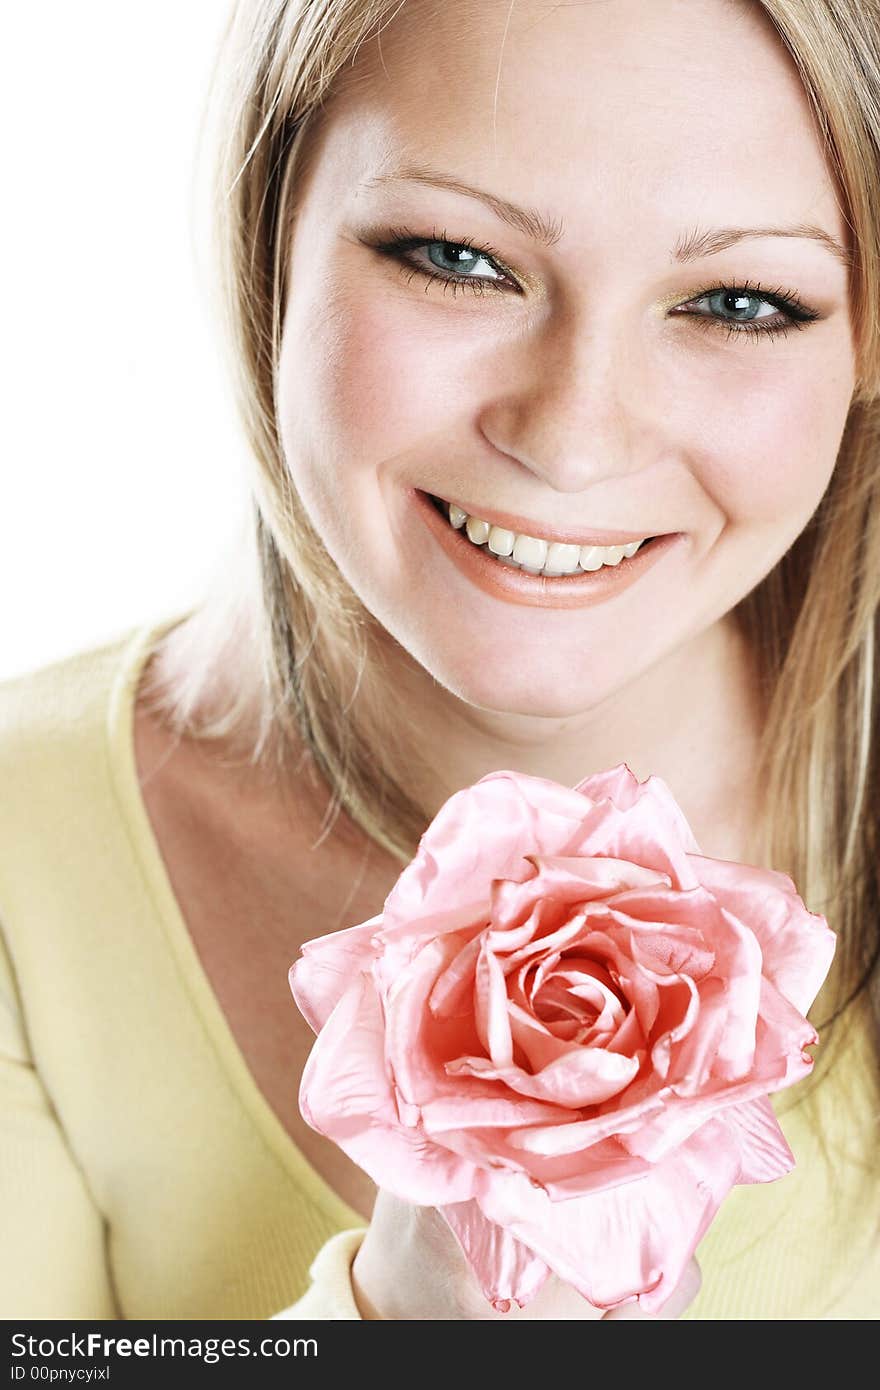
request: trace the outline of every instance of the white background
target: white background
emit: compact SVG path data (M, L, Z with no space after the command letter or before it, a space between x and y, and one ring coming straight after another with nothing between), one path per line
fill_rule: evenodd
M148 6L111 0L45 0L40 4L6 5L0 23L0 119L3 136L0 242L3 285L0 342L0 679L27 671L120 633L133 625L185 609L199 591L246 505L243 440L220 355L208 286L211 263L203 248L208 164L196 165L196 143L212 65L230 0L155 0Z

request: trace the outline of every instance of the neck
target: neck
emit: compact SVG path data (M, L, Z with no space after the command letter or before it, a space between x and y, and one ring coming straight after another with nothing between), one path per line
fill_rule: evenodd
M467 705L434 680L398 646L395 675L395 718L418 734L411 766L416 769L409 788L430 819L451 794L495 769L509 769L573 786L588 775L625 762L640 781L655 773L666 782L687 818L703 854L745 861L744 847L757 800L751 774L762 719L753 659L732 615L722 620L592 708L565 719L496 712Z
M432 677L381 629L378 634L388 664L384 687L394 689L395 738L400 758L406 758L408 790L429 821L453 793L493 770L510 769L572 786L588 775L625 762L640 781L656 774L664 780L686 816L703 854L750 863L745 844L758 804L752 773L762 718L753 657L733 615L729 615L589 709L571 717L553 718L505 713L467 705ZM254 801L254 811L286 833L286 814L280 814L278 794L253 769L234 774L239 806L243 797ZM172 632L160 656L168 688L192 664L195 620ZM305 790L300 776L297 802ZM214 699L219 687L206 692Z

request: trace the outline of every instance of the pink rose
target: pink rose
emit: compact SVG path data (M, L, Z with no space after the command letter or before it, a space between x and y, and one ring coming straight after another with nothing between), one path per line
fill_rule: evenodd
M299 1107L310 1126L334 1140L376 1183L404 1200L441 1208L489 1300L500 1309L530 1301L552 1270L600 1309L633 1299L653 1314L670 1295L725 1196L734 1184L770 1181L789 1172L795 1163L766 1095L800 1080L813 1064L804 1047L819 1040L806 1015L830 967L836 940L823 918L807 911L789 876L701 855L685 818L661 778L640 782L623 763L570 789L540 778L499 770L449 798L428 828L378 915L363 924L307 942L289 974L294 999L318 1036L303 1073Z

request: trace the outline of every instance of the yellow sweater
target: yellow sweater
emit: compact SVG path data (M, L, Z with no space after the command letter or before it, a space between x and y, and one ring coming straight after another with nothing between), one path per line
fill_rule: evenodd
M315 1173L256 1086L216 999L182 919L138 787L132 737L132 693L151 646L176 617L124 633L115 640L0 685L0 1319L357 1318L347 1274L364 1221ZM704 1285L686 1318L877 1318L880 1314L880 1186L877 1182L880 1105L866 1012L849 1020L848 1051L827 1083L826 1111L831 1127L831 1166L827 1171L794 1090L773 1099L798 1167L775 1184L735 1188L698 1249Z

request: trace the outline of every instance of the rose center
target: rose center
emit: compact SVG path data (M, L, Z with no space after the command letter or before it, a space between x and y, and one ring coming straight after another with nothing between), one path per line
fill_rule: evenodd
M529 991L532 1009L536 1018L558 1036L588 1044L599 1044L617 1031L629 1012L629 1005L609 973L601 964L581 958L565 957L549 968L547 962L535 970Z

